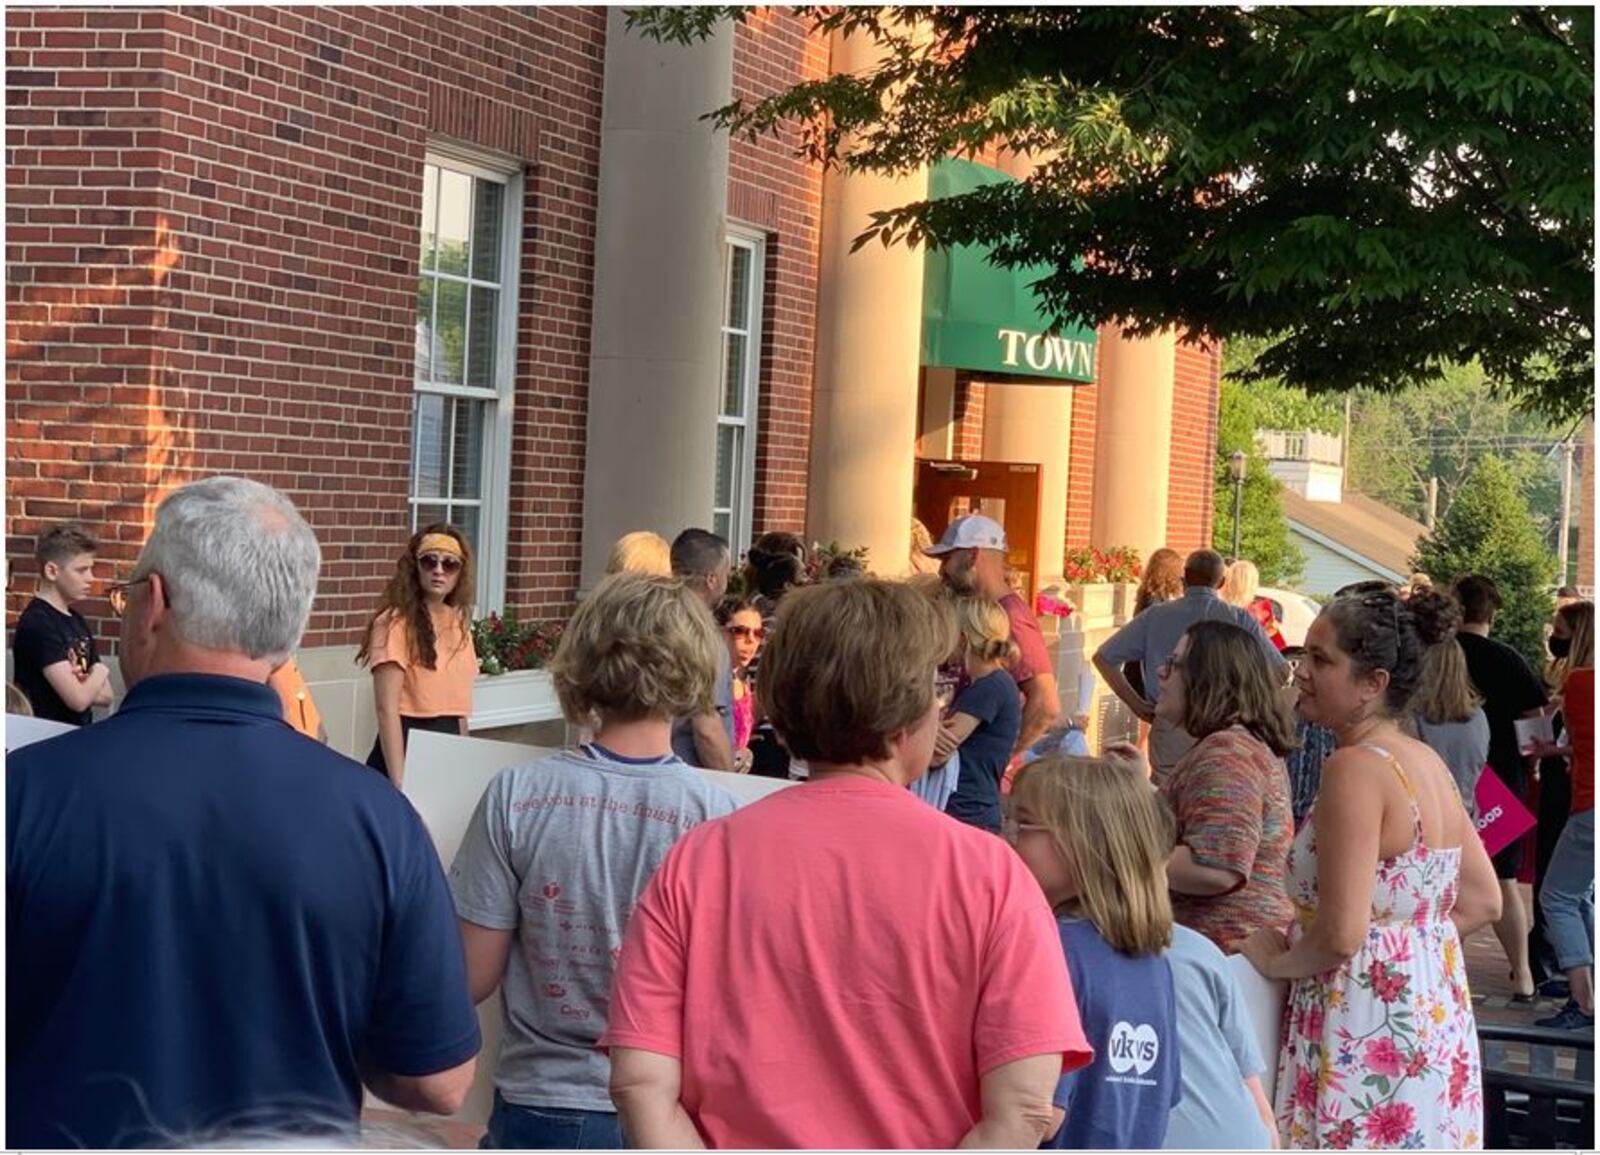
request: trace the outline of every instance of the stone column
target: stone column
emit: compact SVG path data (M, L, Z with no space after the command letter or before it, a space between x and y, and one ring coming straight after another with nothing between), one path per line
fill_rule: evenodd
M1100 548L1131 544L1145 557L1166 544L1175 372L1176 334L1172 330L1144 339L1132 338L1112 324L1100 329L1093 515L1090 542Z
M807 527L811 539L868 547L870 569L883 576L902 575L909 565L915 445L918 433L917 390L923 266L922 252L898 243L887 248L875 243L851 254L851 242L868 225L870 212L901 206L928 196L925 168L903 177L827 172L823 190ZM835 33L830 49L833 72L861 72L875 65L877 50L865 36L849 37Z
M728 169L728 136L698 118L732 98L733 29L726 21L712 38L691 46L657 43L627 30L624 9L612 8L606 40L585 478L582 584L586 589L599 579L614 539L631 530L650 529L669 538L688 526L710 527L715 471L716 423L722 354L723 276Z
M1064 556L1068 464L1071 432L1072 388L1057 384L989 384L984 413L984 460L1039 464L1041 479L1037 575L1041 586L1061 578Z

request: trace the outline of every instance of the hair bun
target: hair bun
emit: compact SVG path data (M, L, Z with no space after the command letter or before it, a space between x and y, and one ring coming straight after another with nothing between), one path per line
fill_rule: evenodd
M1430 589L1419 589L1414 592L1405 604L1405 609L1412 617L1419 636L1425 645L1431 646L1439 644L1453 637L1463 618L1460 605L1450 596Z

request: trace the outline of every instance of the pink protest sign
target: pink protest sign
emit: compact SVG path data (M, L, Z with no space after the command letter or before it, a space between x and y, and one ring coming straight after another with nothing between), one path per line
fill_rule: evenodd
M1536 819L1515 795L1490 768L1485 767L1476 785L1475 798L1478 813L1477 824L1479 835L1488 853L1493 856L1523 835L1536 824Z

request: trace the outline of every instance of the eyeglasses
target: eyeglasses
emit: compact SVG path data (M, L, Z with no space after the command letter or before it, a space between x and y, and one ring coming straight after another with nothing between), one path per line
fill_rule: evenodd
M1038 824L1021 822L1012 817L1008 816L1003 819L1001 832L1006 841L1014 845L1019 839L1021 833L1027 831L1047 831L1048 827Z
M754 627L742 625L729 625L724 627L726 633L736 638L760 641L766 637L766 628L762 626Z
M107 590L106 597L114 613L120 617L125 613L127 606L127 592L131 587L150 581L149 576L122 582L113 583Z
M1170 674L1183 671L1185 667L1185 663L1184 659L1173 657L1169 657L1158 666L1158 673Z
M455 573L462 568L462 559L449 555L444 555L432 553L427 553L418 556L417 561L419 568L431 571L441 571L447 574Z

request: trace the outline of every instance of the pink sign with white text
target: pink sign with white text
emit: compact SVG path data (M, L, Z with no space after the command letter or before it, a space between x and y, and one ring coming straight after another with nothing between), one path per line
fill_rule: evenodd
M1536 824L1536 818L1490 768L1485 767L1476 785L1475 794L1478 815L1477 826L1480 837L1488 853L1493 856L1522 836Z

